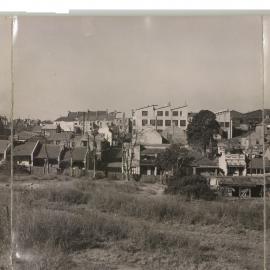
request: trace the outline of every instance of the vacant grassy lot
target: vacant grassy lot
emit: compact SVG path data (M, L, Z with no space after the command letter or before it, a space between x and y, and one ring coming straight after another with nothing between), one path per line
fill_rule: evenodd
M116 181L83 179L72 179L68 177L48 177L44 180L37 177L18 177L15 187L15 217L16 231L15 236L17 245L18 259L15 269L26 270L69 269L73 270L86 269L131 269L135 270L142 269L208 269L212 270L225 269L262 269L263 256L262 211L262 200L245 200L196 201L188 202L179 196L163 195L163 187L157 184L146 184ZM1 229L0 234L2 246L0 250L2 258L6 258L9 243L8 222L4 209L1 213ZM4 183L1 187L1 202L8 201L8 190ZM1 269L7 269L4 260L0 260Z

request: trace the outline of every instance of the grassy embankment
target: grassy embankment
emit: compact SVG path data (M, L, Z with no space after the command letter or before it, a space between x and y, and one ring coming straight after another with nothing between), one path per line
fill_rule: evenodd
M46 185L41 181L28 177L35 185L22 186L22 181L16 183L16 205L16 234L17 248L23 262L17 264L17 269L129 269L172 269L262 269L262 204L260 200L214 201L201 201L187 202L181 197L161 194L150 189L155 185L129 182L107 181L95 181L86 179L72 180L67 177L51 180L47 177ZM8 234L1 232L1 242L8 244Z

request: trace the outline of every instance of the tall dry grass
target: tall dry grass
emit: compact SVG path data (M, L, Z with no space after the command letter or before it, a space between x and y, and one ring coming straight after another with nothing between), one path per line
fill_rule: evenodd
M18 249L35 253L38 260L28 261L25 265L26 269L42 270L49 269L66 269L61 267L66 266L64 262L69 262L71 253L85 248L104 247L112 242L124 251L141 252L149 254L162 251L171 261L175 258L181 258L183 262L192 265L201 265L217 259L214 246L210 243L201 243L200 239L180 231L170 229L171 223L207 225L218 224L223 227L230 226L234 228L244 228L262 230L262 203L256 200L248 201L241 201L187 202L180 197L171 195L153 196L142 196L140 183L126 183L80 180L75 183L74 187L64 186L57 188L50 188L27 190L23 188L16 188L16 217L15 221L16 227L16 238L18 243ZM168 225L168 230L164 229L164 224ZM178 269L171 266L165 269Z
M226 200L208 201L194 201L188 202L178 195L165 195L156 198L143 196L137 194L140 189L139 185L128 184L126 185L113 183L113 185L107 184L100 184L97 182L79 182L76 187L88 195L88 203L89 207L95 208L108 213L119 213L125 215L139 218L150 219L163 222L170 221L176 221L179 223L196 225L195 224L205 225L220 224L227 226L233 226L242 227L248 229L262 230L263 226L263 205L262 200L240 200L230 201ZM269 211L268 220L270 225L270 213Z

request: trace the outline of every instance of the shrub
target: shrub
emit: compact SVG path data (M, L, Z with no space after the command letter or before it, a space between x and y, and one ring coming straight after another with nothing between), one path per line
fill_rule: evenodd
M95 177L95 179L104 179L105 177L105 173L101 171L97 171L99 172L96 172Z
M193 175L191 176L185 176L178 179L174 178L170 179L168 186L165 191L166 193L173 194L181 194L186 196L189 200L192 199L199 199L212 200L216 197L214 193L210 188L207 183L207 179L199 175Z
M135 174L133 175L132 175L134 180L137 182L140 181L141 176L139 174Z

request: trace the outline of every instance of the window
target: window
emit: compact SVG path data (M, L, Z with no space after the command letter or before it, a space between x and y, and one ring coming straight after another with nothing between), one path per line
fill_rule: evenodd
M172 120L173 126L178 126L178 120Z
M155 126L155 120L150 120L150 125Z
M165 111L165 116L169 116L169 111Z
M225 127L229 127L229 122L225 122Z
M87 146L87 141L83 141L81 142L82 146L85 146L83 147Z
M142 126L144 126L148 124L148 120L147 119L143 119L142 122Z
M163 126L163 120L157 120L157 126Z
M165 120L165 126L171 126L171 120Z
M148 116L148 111L142 111L142 116Z
M186 120L180 120L180 126L186 126Z
M157 111L157 116L163 116L163 111Z
M180 113L180 116L182 116L182 111L178 112Z
M178 116L178 111L173 111L172 114L174 116Z

